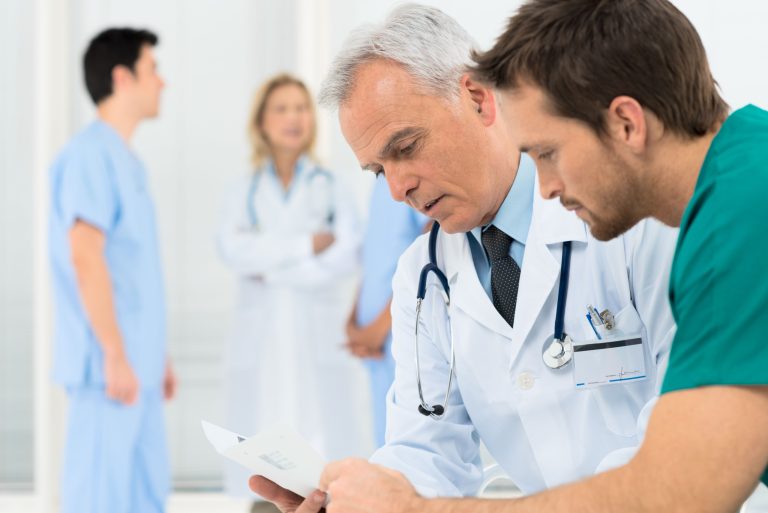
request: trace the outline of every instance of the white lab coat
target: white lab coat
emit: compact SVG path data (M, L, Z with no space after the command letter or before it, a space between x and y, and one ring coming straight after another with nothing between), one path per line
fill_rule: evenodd
M287 194L269 166L262 172L252 202L258 225L252 226L248 207L252 174L237 182L226 198L218 239L221 257L238 277L237 306L233 338L226 359L226 378L228 425L237 432L250 435L278 422L294 427L327 459L370 454L370 424L361 420L360 412L365 410L365 370L343 347L345 337L343 328L351 303L351 289L344 280L353 276L357 265L360 235L352 198L343 191L338 181L316 173L310 160L303 159ZM227 466L225 484L230 493L253 496L247 487L248 472ZM317 257L312 253L312 234L332 227L336 242ZM334 220L330 227L325 218L332 207Z
M403 472L424 495L475 495L483 480L479 451L480 439L510 478L527 494L585 477L628 461L640 444L646 421L658 390L675 327L667 299L668 277L677 231L648 219L621 237L605 243L592 238L585 224L556 201L545 201L536 193L523 262L513 330L497 312L478 279L466 234L440 234L438 241L438 264L451 283L450 325L455 341L455 382L444 418L437 420L418 414L414 330L416 289L420 270L428 261L428 236L421 236L401 258L393 283L393 350L396 361L396 378L388 397L387 443L371 460ZM553 371L542 362L542 349L553 337L563 240L573 240L564 330L575 340L595 340L595 336L585 316L587 304L609 309L616 316L616 329L643 334L649 380L582 390L575 389L572 365ZM450 350L445 304L438 281L431 275L420 328L421 375L427 404L442 403L449 373Z

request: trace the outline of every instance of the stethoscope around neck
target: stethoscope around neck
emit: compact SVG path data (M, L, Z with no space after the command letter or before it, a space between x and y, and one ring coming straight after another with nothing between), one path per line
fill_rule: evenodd
M259 220L256 211L255 198L259 189L262 176L266 171L265 168L254 170L250 181L246 204L248 219L251 228L258 228L259 224ZM300 179L305 179L311 182L317 177L321 177L332 184L334 179L331 173L313 166L307 177ZM328 206L328 211L325 215L325 220L328 226L332 226L335 219L335 211L332 203ZM297 166L297 170L294 176L294 180L298 180L300 166ZM286 198L293 189L293 185L286 194Z
M450 366L448 381L444 398L442 404L428 404L424 399L420 368L419 341L419 328L423 304L426 294L427 283L430 273L435 275L443 289L446 309L450 307L450 288L448 280L444 272L438 267L436 255L439 224L435 221L430 231L428 249L429 261L422 269L419 276L417 292L415 324L415 356L417 384L419 399L418 411L422 414L437 419L441 418L446 411L455 371L455 351L453 334L449 324L448 328L450 340ZM564 331L564 319L568 288L571 252L571 241L565 241L563 246L554 332L553 340L545 345L542 356L545 365L552 369L558 369L563 367L571 361L573 356L573 345L571 339Z

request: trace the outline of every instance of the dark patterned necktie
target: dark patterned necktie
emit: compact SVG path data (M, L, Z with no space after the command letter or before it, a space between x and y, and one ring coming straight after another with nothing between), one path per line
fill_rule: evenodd
M514 318L521 271L520 267L509 254L510 249L513 239L495 226L491 225L482 232L482 244L488 255L491 265L491 284L493 305L510 326L514 326Z

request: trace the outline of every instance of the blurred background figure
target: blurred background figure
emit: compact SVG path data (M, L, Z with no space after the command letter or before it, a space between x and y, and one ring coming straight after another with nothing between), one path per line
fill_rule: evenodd
M358 297L347 323L348 348L352 354L364 360L369 372L375 440L377 448L384 445L386 421L386 395L394 378L394 360L391 353L391 324L390 305L392 294L392 280L400 256L420 234L424 232L430 222L429 218L414 210L404 203L397 202L392 198L385 177L378 176L374 185L370 201L368 221L362 249L362 259L363 275Z
M316 133L315 109L306 85L290 75L278 75L266 81L256 94L249 125L253 171L236 183L225 199L218 241L222 259L237 277L238 285L234 335L225 360L228 428L248 436L280 421L299 431L327 459L366 454L366 423L361 421L364 402L354 399L361 368L344 349L343 325L348 302L341 286L344 278L355 276L359 243L358 222L351 196L342 190L334 176L312 160L312 149ZM250 496L247 471L234 465L225 468L225 488L230 494Z
M62 513L136 512L148 513L165 511L165 503L171 484L162 405L175 394L175 378L166 354L165 302L153 202L148 191L146 170L129 145L135 130L140 122L157 116L163 81L158 74L153 49L158 40L151 31L127 29L105 29L90 42L84 57L85 82L90 96L98 109L97 118L68 143L51 167L50 253L56 313L54 353L54 380L66 387L70 410L62 477L61 506Z

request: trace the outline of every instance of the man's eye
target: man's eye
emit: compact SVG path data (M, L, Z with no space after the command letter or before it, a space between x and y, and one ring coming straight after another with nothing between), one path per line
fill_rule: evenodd
M538 158L541 160L547 160L551 159L552 155L554 154L554 150L548 150L539 153Z
M372 171L377 179L380 175L384 175L384 169L382 168L377 168Z
M399 150L400 155L410 155L416 149L417 141L412 142Z

